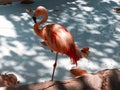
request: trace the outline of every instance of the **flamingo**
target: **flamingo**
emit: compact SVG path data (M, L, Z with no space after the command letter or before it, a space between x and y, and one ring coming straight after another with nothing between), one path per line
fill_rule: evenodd
M81 50L78 47L74 42L73 36L72 35L65 27L55 23L49 24L41 28L39 28L39 26L47 21L48 17L48 13L46 8L42 6L38 6L35 10L34 14L33 15L33 19L35 23L33 27L34 28L34 32L37 33L35 34L44 40L42 43L43 44L49 47L51 50L52 51L56 52L55 64L54 62L53 67L52 79L51 80L53 81L55 69L56 69L57 63L58 53L64 54L70 57L71 60L74 65L75 63L77 67L77 62L80 58L85 57L89 56L88 55L89 48L87 47L86 47ZM37 23L36 18L40 16L43 16L43 18L39 21Z

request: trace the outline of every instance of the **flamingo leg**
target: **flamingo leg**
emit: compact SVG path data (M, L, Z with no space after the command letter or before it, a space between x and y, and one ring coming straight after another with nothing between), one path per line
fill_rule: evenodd
M53 68L52 79L51 79L53 82L55 70L57 65L58 53L57 51L55 59L55 63L53 64Z

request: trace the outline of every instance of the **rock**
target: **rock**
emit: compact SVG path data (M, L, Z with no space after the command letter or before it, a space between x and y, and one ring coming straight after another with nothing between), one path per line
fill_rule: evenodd
M12 4L12 2L16 2L21 0L0 0L0 5L3 5Z
M22 4L31 4L35 2L32 0L22 0L21 3Z
M106 69L108 70L103 70L96 73L86 74L73 78L67 80L57 81L49 81L41 83L36 84L22 85L16 88L13 88L1 87L0 90L120 90L120 70L116 69Z

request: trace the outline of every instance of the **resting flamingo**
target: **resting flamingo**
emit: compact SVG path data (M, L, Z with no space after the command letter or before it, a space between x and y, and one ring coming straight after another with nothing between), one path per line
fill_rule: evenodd
M37 36L41 37L44 41L42 43L47 46L52 50L50 51L55 51L56 53L56 57L55 62L53 66L54 66L52 75L52 79L51 79L52 81L54 77L54 73L56 68L57 63L58 53L65 54L70 57L70 58L72 62L72 63L77 65L77 62L80 58L88 56L88 52L89 48L87 47L86 47L81 50L79 49L77 45L75 45L73 37L71 33L64 27L58 24L49 24L43 27L44 28L39 28L39 26L47 21L48 17L48 13L46 8L42 6L38 6L35 11L33 15L33 19L35 23L34 26L34 32L35 32ZM36 19L36 17L38 17L42 15L43 17L43 19L37 22Z

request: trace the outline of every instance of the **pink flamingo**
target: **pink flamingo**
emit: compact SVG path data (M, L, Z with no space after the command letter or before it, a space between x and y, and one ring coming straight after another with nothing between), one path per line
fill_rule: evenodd
M79 49L77 45L75 45L73 37L71 33L64 27L58 24L49 24L43 27L44 28L39 28L39 24L40 25L46 22L48 18L48 13L46 8L42 6L38 6L35 11L33 15L33 19L35 23L34 26L34 31L37 35L37 36L41 37L44 41L41 43L47 46L52 50L50 51L55 51L56 53L56 57L55 62L53 66L54 66L52 75L52 79L50 80L53 80L54 76L54 74L57 64L58 53L65 54L70 57L71 60L74 65L75 63L77 67L77 62L80 58L85 57L89 56L88 55L89 48L87 47L86 47L81 50ZM43 19L37 22L36 21L36 17L38 17L42 15L43 17Z

